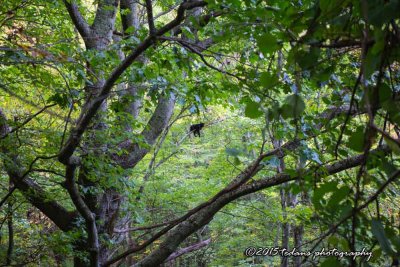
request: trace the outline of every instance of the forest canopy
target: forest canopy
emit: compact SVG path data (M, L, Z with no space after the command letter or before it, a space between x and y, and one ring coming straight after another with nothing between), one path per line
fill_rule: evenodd
M0 5L0 266L143 266L399 266L400 254L400 0L281 1L241 0L47 0L3 0Z

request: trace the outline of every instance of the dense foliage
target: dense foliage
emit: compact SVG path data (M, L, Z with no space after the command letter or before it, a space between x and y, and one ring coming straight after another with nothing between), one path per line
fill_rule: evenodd
M148 0L4 0L0 8L0 265L10 266L303 266L398 266L400 258L400 163L400 0L285 1L225 0L152 1ZM247 247L264 248L280 247L292 251L313 252L332 249L342 252L371 251L371 257L353 257L245 255ZM190 125L204 123L199 136L192 136Z

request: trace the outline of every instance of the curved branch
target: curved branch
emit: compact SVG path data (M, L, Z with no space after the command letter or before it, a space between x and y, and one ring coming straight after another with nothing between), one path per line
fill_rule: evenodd
M63 1L72 20L75 26L82 37L85 40L89 38L91 34L91 30L88 24L81 14L78 7L76 3L74 3L74 0L63 0Z
M87 229L88 237L88 242L89 248L87 248L90 255L91 266L99 266L99 244L97 227L95 219L95 215L91 211L82 198L77 187L75 183L75 173L76 165L67 165L66 170L66 176L65 185L71 198L71 199L79 212L85 220Z
M145 143L151 146L154 144L161 133L167 126L173 112L175 104L175 96L170 96L169 98L165 97L161 97L155 110L151 118L145 128L141 134L144 138ZM132 168L148 153L149 149L138 144L137 143L133 144L129 141L124 143L120 147L125 150L127 154L120 156L114 155L114 160L120 165L124 168Z

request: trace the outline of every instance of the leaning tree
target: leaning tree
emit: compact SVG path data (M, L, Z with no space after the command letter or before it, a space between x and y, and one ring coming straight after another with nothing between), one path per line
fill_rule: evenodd
M0 6L0 88L2 92L0 111L0 143L3 222L8 221L9 242L6 265L18 260L12 259L13 211L21 197L47 217L50 224L57 226L49 234L65 233L63 242L72 247L75 266L106 266L123 263L139 266L159 266L178 250L182 242L211 221L219 211L238 198L279 185L283 209L302 203L313 206L315 217L325 230L311 243L314 250L329 236L342 235L350 250L355 251L364 246L375 247L377 239L383 252L397 262L400 241L395 219L380 210L380 199L397 190L396 181L400 173L397 160L400 147L399 63L400 51L399 1L327 1L207 1L63 0L44 1L32 0L5 1ZM227 148L227 153L235 159L237 173L212 197L184 213L145 228L147 234L128 244L119 230L131 222L133 202L141 203L145 184L138 187L141 177L134 172L149 153L160 148L174 123L186 112L200 110L209 105L227 103L263 125L261 133L254 137L257 151L243 163L236 150ZM304 227L283 223L282 246L288 248L290 235L294 235L294 247L302 247ZM310 259L298 258L293 262L297 266ZM356 266L357 260L350 259L344 263ZM133 191L138 192L133 200L128 194ZM282 266L288 266L287 259L282 258ZM165 164L175 164L167 157Z

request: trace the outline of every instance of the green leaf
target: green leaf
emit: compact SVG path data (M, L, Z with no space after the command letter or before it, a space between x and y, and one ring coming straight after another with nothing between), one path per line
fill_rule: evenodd
M348 205L340 206L337 208L337 212L340 214L339 217L339 218L343 219L342 218L348 217L352 212L353 210L353 208L349 203Z
M369 51L367 54L365 62L365 74L366 78L368 78L377 70L381 57L380 55L376 55L371 52L373 51Z
M363 128L359 127L358 127L356 131L352 133L352 134L349 139L348 144L349 148L350 148L355 151L360 152L362 152L364 148L365 136Z
M270 88L275 86L278 82L278 76L274 73L263 72L260 76L260 81L263 87Z
M265 33L257 38L257 43L260 50L264 55L269 54L275 52L277 49L278 51L279 46L277 42L276 37L270 33Z
M316 75L313 78L317 80L318 81L323 82L329 80L331 76L334 72L335 68L334 66L328 66L330 67L321 70L317 69L316 71Z
M374 1L370 0L369 2L368 0L368 12L369 22L374 25L376 26L380 26L390 21L399 17L400 3L400 2L396 0L386 1L378 1L374 0Z
M320 0L319 3L319 4L321 11L325 12L329 11L334 8L337 4L337 2L336 1L328 0Z
M371 227L372 232L377 239L383 251L384 251L390 255L393 255L394 253L390 243L385 234L383 226L381 222L381 221L373 219L372 222L372 229Z
M51 96L47 99L47 102L52 102L57 103L60 107L65 108L67 107L69 102L68 97L64 94L57 93Z
M386 83L382 83L379 88L379 101L381 104L389 100L392 96L392 92L390 88Z
M255 102L250 100L251 101L247 102L245 110L245 116L253 119L257 118L263 115L263 113L260 109L260 103Z
M396 173L397 169L395 165L394 165L385 158L383 158L382 161L382 168L384 172L385 172L388 177L392 176L395 171Z
M307 69L314 66L318 63L318 59L320 54L320 49L318 48L311 48L310 51L305 51L301 50L296 53L295 57L297 62L302 69Z
M234 157L234 165L236 165L236 166L241 164L241 162L239 158L238 157Z
M274 167L278 167L280 164L279 158L276 156L271 156L273 157L268 157L262 160L261 164L262 164L266 166Z
M305 109L305 104L303 100L300 95L295 94L288 96L285 100L283 105L281 108L281 113L284 118L298 118L302 114Z
M328 204L329 207L334 207L338 205L343 200L344 200L349 193L350 192L350 188L346 186L340 188L335 191L334 192L330 198Z

